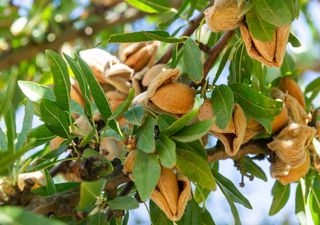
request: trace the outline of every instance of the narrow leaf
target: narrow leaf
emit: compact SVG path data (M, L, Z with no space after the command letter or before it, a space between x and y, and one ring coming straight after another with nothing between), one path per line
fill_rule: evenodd
M231 119L233 111L234 103L234 98L232 90L227 86L225 85L220 85L215 88L212 93L212 98L211 96L213 114L214 114L216 118L215 122L218 126L219 128L224 129L227 127Z
M41 118L50 131L61 137L68 138L69 138L69 119L67 115L64 111L60 109L56 103L49 100L43 99L40 105Z
M290 185L282 185L280 182L276 181L272 189L273 200L269 212L269 216L274 215L277 213L284 207L288 200L290 195Z
M178 141L183 142L191 142L196 140L202 137L206 134L207 134L210 129L212 124L212 120L204 120L206 121L201 121L196 123L189 126L187 126L175 134L172 138Z
M184 64L189 77L192 81L196 83L200 81L203 77L203 68L201 60L201 52L199 48L192 38L188 38L186 42L185 41L183 56L184 60Z
M162 166L166 167L167 168L172 168L175 166L176 160L176 146L175 142L171 140L171 139L164 135L161 135L159 139L157 139L156 144L156 148L159 154L159 158L161 162Z
M66 63L60 55L51 50L47 50L46 53L49 63L51 71L53 76L54 82L54 92L56 100L57 103L60 108L66 111L70 111L70 80L68 71Z
M202 158L194 153L190 151L185 150L177 149L177 168L185 175L194 182L209 190L210 190L214 191L216 188L216 184L209 167L206 161Z
M137 189L142 201L146 201L150 196L156 185L160 177L161 168L157 158L156 156L157 155L144 153L143 151L138 150L137 152L137 156L135 161L133 173L134 178Z

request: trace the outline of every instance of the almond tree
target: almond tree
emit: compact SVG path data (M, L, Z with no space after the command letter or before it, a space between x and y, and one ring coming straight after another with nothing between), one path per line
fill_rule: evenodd
M0 98L0 115L4 125L0 130L0 224L128 224L130 210L147 206L152 224L207 225L215 224L205 203L210 193L220 189L227 199L235 224L245 224L246 218L240 218L235 204L251 209L251 204L232 181L219 171L220 160L232 159L242 178L241 186L255 178L267 181L266 171L259 167L259 160L269 161L274 185L271 191L273 199L268 215L275 215L286 205L291 191L296 193L295 211L301 224L320 224L320 169L319 162L320 110L315 100L320 90L320 78L315 78L303 90L297 82L307 70L319 71L316 57L297 61L287 47L299 48L302 44L291 31L291 23L301 15L306 15L309 27L314 33L315 49L319 44L319 31L307 14L311 3L295 0L250 0L180 1L96 0L87 5L79 5L72 1L51 2L43 0L26 6L27 17L19 16L24 7L5 2L0 9L3 16L0 27L4 35L0 42L1 93ZM16 116L23 104L24 112L21 130L16 129ZM40 117L40 122L33 128L32 120ZM213 138L219 141L211 148ZM152 29L148 28L147 21L151 21ZM227 81L221 84L221 78Z

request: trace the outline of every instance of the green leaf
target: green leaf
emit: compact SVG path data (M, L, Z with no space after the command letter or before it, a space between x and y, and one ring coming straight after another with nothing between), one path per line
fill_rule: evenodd
M150 196L156 185L160 177L161 168L157 158L156 156L157 155L144 153L143 151L138 150L137 153L136 159L134 165L133 173L135 184L142 201L146 201Z
M295 199L295 212L296 216L298 219L301 225L306 225L308 224L307 220L306 215L305 201L304 194L302 186L303 185L301 181L300 180L298 186L297 184Z
M208 197L210 193L210 191L204 188L199 185L197 185L194 193L194 197L195 201L199 203L199 204L203 202L205 202Z
M276 31L276 26L270 24L268 20L266 21L262 19L260 15L259 15L254 11L252 10L246 14L246 19L250 33L257 39L263 41L267 41L269 42L273 40L274 37L275 39L276 34L275 29Z
M129 91L127 98L124 102L122 102L112 114L109 119L110 120L117 119L125 113L128 109L131 104L133 99L135 96L135 92L133 88L132 87Z
M196 83L202 80L203 76L203 68L201 60L201 52L199 48L195 42L192 38L188 38L185 43L184 46L183 59L184 57L184 64L189 77L192 81Z
M34 142L32 146L32 147L36 147L41 145L47 143L56 136L48 129L46 125L44 125L44 124L32 129L28 135L27 139L28 141L33 140Z
M152 224L153 225L173 225L173 222L169 220L159 207L152 201L149 202L150 212L150 216Z
M191 120L197 116L198 112L198 110L193 110L189 112L181 117L177 120L173 122L173 120L169 121L173 123L169 124L168 125L165 129L162 130L160 125L160 127L161 132L169 136L176 133L177 132L186 126L187 123L191 121ZM162 115L158 118L160 119ZM160 124L160 122L158 123Z
M223 192L228 194L228 195L232 201L243 205L244 206L249 209L252 209L252 207L250 203L240 192L232 182L221 174L216 171L217 170L212 170L212 173L216 181L220 188Z
M93 118L93 116L91 104L91 97L88 85L85 77L81 69L75 60L66 54L64 54L64 56L69 65L72 70L75 77L79 85L85 104L85 109L89 118Z
M7 140L5 135L0 126L0 152L5 152L8 150L7 146L8 148L7 144Z
M22 147L25 142L27 138L28 133L30 130L32 126L33 114L33 107L31 102L27 101L25 105L25 112L22 129L18 136L18 139L16 145L16 149L18 150Z
M239 103L243 110L249 115L254 118L267 118L272 119L281 112L282 107L282 103L278 101L276 101L262 94L245 84L236 83L234 84L229 85L233 91L234 93L235 102Z
M80 200L78 205L78 209L80 210L84 210L91 205L96 202L97 199L100 195L104 188L106 181L105 179L101 179L96 181L90 182L83 182L81 183L80 192Z
M139 204L137 200L131 197L125 196L119 196L111 200L109 200L107 201L109 208L113 210L125 210L134 209L139 207Z
M288 41L292 46L293 47L301 47L301 44L298 38L292 33L290 33Z
M49 100L43 99L40 105L41 118L50 131L57 135L61 137L68 138L70 137L69 130L69 120L68 116L65 111L61 110L55 102Z
M101 115L106 124L108 126L109 118L112 114L111 108L109 103L102 88L98 82L91 69L90 68L83 59L82 59L77 55L76 54L76 58L78 61L81 69L86 78L86 80L89 86L92 96ZM111 119L110 123L110 127L115 130L116 130L117 132L118 128L115 121Z
M227 127L232 117L233 110L234 104L234 98L232 90L227 86L225 85L219 85L213 90L211 100L212 104L213 114L214 114L216 119L215 123L217 124L219 128L224 129Z
M207 134L210 129L212 124L212 120L204 120L191 125L185 127L175 134L172 138L178 141L183 142L191 142L201 138L202 137L206 134Z
M144 115L144 106L139 104L139 105L134 106L126 112L125 111L124 116L128 121L129 123L134 125L141 126Z
M21 80L17 82L20 88L23 93L30 101L40 103L40 102L42 99L46 99L50 100L55 101L55 97L53 92L51 89L44 85L39 84L34 82L28 81L23 81Z
M176 160L176 145L174 141L173 141L165 135L161 135L159 139L157 139L156 144L156 148L159 154L159 158L162 165L163 166L167 168L172 168L175 166Z
M274 215L277 213L284 207L288 200L290 195L290 185L282 185L280 182L276 181L272 189L273 200L269 212L269 216Z
M177 149L176 154L177 152L177 160L176 165L179 170L190 179L194 182L209 190L210 190L214 191L216 188L216 184L206 160L205 160L196 154L190 151L186 150Z
M241 222L238 211L234 203L232 198L226 190L222 189L221 190L222 192L226 198L229 205L231 209L232 215L233 213L234 223L236 225L241 225Z
M263 170L251 159L247 157L245 157L241 160L244 171L244 172L249 173L258 178L264 181L267 181L267 177Z
M48 196L51 195L53 195L57 193L56 187L54 182L48 170L46 169L44 169L44 173L46 181L47 192Z
M320 213L319 215L320 209L320 183L319 176L317 176L315 180L314 178L314 182L312 186L311 191L309 198L309 205L312 217L314 224L319 224L320 222Z
M165 31L142 31L138 32L126 33L114 34L110 35L109 39L105 42L110 43L129 43L144 42L149 41L156 40L167 43L180 43L184 41L186 39L180 38L176 38L172 36L171 36Z
M215 222L214 222L210 213L207 209L201 209L201 224L204 225L215 225Z
M191 199L188 203L183 216L177 223L177 225L202 225L201 210L200 206L196 203L194 199Z
M46 224L47 225L68 225L55 219L51 218L50 219L28 211L24 209L19 207L9 206L2 206L0 209L0 215L1 225L24 225L28 224L37 225L42 225Z
M284 25L287 24L291 23L292 19L293 19L292 14L295 12L291 12L290 7L291 6L287 3L292 0L279 1L269 0L255 0L254 3L255 11L266 21L267 21L275 26L279 27Z
M65 62L62 57L58 54L51 50L47 50L46 53L49 63L52 74L54 81L54 92L57 104L60 108L64 110L69 112L70 110L70 80L67 66Z
M140 10L149 13L158 13L168 11L170 10L170 6L167 0L126 0L128 3Z
M155 124L154 120L148 117L147 117L144 123L139 129L137 135L138 140L137 143L137 147L138 149L143 151L146 153L151 153L155 151L155 143L154 130Z
M93 225L111 225L111 224L106 218L106 214L104 213L100 213L101 212L88 216L87 221L88 222L84 224L90 225L88 224Z
M55 184L56 192L57 193L63 192L68 190L72 188L79 187L80 185L80 183L78 182L68 182L64 183L57 183ZM49 187L45 186L41 186L41 187L34 189L31 190L32 193L42 196L48 196L47 188Z
M15 151L15 145L14 145L16 137L16 126L15 115L15 111L10 102L8 106L8 110L6 113L4 117L5 124L6 126L7 144L8 149L10 153L16 152Z

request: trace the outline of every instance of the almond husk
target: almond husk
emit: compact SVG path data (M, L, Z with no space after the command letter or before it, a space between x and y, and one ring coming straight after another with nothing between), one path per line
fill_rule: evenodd
M287 164L282 161L278 158L277 158L275 163L272 163L271 168L271 173L272 177L276 178L281 184L286 185L292 182L295 182L305 176L308 171L310 167L310 155L308 151L305 151L306 157L305 161L300 165L296 167L291 167Z
M208 8L204 11L206 22L209 28L214 32L220 32L224 31L233 30L237 28L243 19L243 17L240 17L241 12L244 6L244 1L241 0L239 4L237 0L215 0L214 5Z
M164 85L157 89L155 95L151 97L150 101L157 107L163 111L174 114L184 114L188 112L192 109L194 104L195 92L193 89L186 85L182 83L170 83L172 84L168 84Z
M276 133L282 129L288 122L289 120L288 111L285 105L286 104L284 104L282 109L280 113L275 117L272 123L272 133Z
M25 187L25 180L30 179L34 182L34 186L33 184L32 189L35 189L45 185L46 181L45 182L45 178L42 172L40 171L35 171L37 172L23 173L19 174L18 176L17 185L21 192L22 191L23 191Z
M269 42L259 40L253 37L248 28L247 25L242 23L240 25L240 29L243 40L245 44L248 55L253 58L270 67L279 67L282 65L288 39L290 31L290 25L285 25L276 29L276 31L273 40Z
M265 130L262 125L255 120L253 119L251 119L247 121L245 135L242 144L246 143L254 137L260 133L261 133Z
M120 159L122 151L122 144L118 141L115 139L111 137L104 137L106 138L102 138L102 139L100 142L99 150L101 154L111 161L116 158L118 158Z
M235 104L232 118L226 128L222 130L214 123L210 129L210 133L218 138L223 144L225 148L226 153L231 156L236 155L239 150L241 145L243 142L245 137L247 120L245 114L239 104ZM201 106L199 112L199 120L205 120L214 118L212 110L211 102L207 99ZM216 120L218 119L220 118L216 118Z
M53 138L49 143L49 146L51 150L55 150L59 148L59 147L63 142L65 139L57 136L58 137Z
M191 184L187 177L179 173L176 174L172 171L174 170L162 168L160 178L156 187L151 195L151 200L155 202L155 203L166 215L171 221L176 221L180 220L183 215L188 202L191 196Z
M283 100L285 106L286 106L288 113L288 114L292 121L302 124L306 124L311 120L311 116L305 111L304 107L300 104L296 98L290 95L284 93L280 90L276 88L272 88L271 93L274 98L277 98Z
M127 155L123 165L123 173L129 176L131 180L133 180L133 176L132 176L134 165L135 160L137 155L137 151L136 150L133 150L129 151L128 155Z
M311 142L315 134L315 129L306 125L292 122L288 122L290 123L275 137L273 141L268 144L268 148L275 152L279 159L292 167L297 167L304 163L306 159L306 153L305 149L307 149Z
M87 63L92 70L99 83L105 83L104 72L107 65L119 63L119 60L114 56L113 56L109 53L108 52L101 49L95 48L91 48L93 49L87 49L79 52L80 57Z
M132 68L136 72L140 72L143 68L151 66L154 63L157 52L159 46L159 42L155 41L151 42L139 43L137 43L126 45L128 44L120 46L119 55L121 60L127 65Z
M147 91L145 95L145 105L156 112L163 113L163 112L175 114L183 114L189 111L193 107L194 99L195 94L193 90L187 86L181 83L177 84L173 84L178 78L180 74L179 69L167 69L156 76L150 83L148 87ZM168 91L170 91L170 96L162 89L161 91L162 86ZM167 99L164 99L164 95L167 96ZM174 90L171 88L177 88L178 90ZM173 85L166 86L171 83ZM164 110L160 109L163 108Z
M144 87L148 87L151 81L158 75L165 70L166 66L166 64L157 64L153 66L147 71L142 80L142 84Z
M101 49L93 48L94 49L89 49L82 51L79 52L80 56L89 66L93 72L97 80L100 84L104 84L108 82L106 78L111 77L120 77L126 80L129 80L131 76L132 76L134 71L129 67L126 65L120 63L118 58L105 51Z
M286 93L292 96L297 99L297 101L301 104L304 109L305 107L305 101L303 93L298 84L293 80L289 78L285 77L283 78L281 78L279 84L279 89L285 93Z

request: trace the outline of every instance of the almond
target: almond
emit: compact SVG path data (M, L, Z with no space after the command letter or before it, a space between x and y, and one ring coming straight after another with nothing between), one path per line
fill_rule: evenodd
M274 37L272 41L262 41L255 38L253 36L250 32L246 24L240 24L240 29L241 33L247 52L250 57L257 60L266 65L270 67L279 67L282 65L288 39L290 31L290 25L285 25L276 29Z
M240 15L244 5L244 1L242 0L238 3L240 1L234 0L215 0L214 5L208 8L204 11L206 22L208 26L212 31L217 32L232 30L236 29L239 25L243 18L244 17L240 17Z
M186 85L182 83L170 83L172 84L167 84L162 86L158 89L153 97L151 97L151 102L159 108L164 111L169 113L178 114L184 114L188 112L193 108L194 102L195 93L193 89Z

